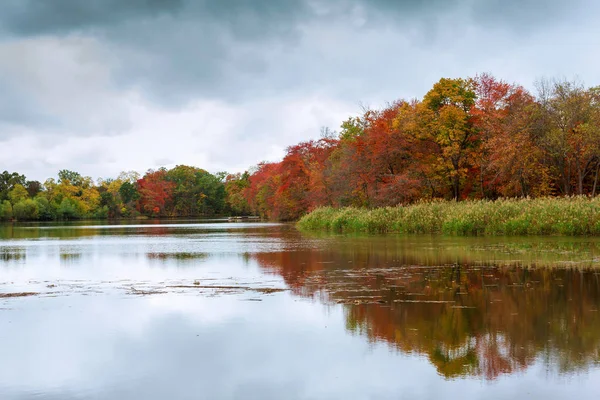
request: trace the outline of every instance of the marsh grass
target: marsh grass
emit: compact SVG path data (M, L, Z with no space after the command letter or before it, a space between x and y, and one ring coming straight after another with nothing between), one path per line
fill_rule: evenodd
M421 202L414 205L371 209L322 207L317 209L301 218L297 225L302 230L320 230L338 232L384 233L388 232L411 233L440 233L450 235L559 235L571 236L600 235L600 198L579 197L523 199L501 199L493 201L479 200L458 202L448 201Z

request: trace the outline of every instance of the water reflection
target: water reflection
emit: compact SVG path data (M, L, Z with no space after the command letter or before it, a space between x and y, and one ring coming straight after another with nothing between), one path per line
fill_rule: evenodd
M53 239L75 239L90 238L106 236L119 237L135 235L144 236L163 236L186 235L218 231L223 232L265 232L278 224L254 222L248 223L227 223L226 218L217 220L189 221L175 221L171 223L162 223L156 220L137 221L134 225L127 221L117 221L109 225L97 221L75 222L22 223L0 223L0 240L11 240L34 239L44 240Z
M212 223L157 226L21 226L5 227L0 240L0 292L38 293L34 296L0 298L0 398L182 398L198 398L188 388L202 381L204 398L312 398L398 398L401 392L412 398L507 398L529 393L538 398L595 398L594 377L600 374L600 240L588 238L445 238L439 237L303 235L288 225ZM591 377L576 385L569 381L574 376ZM476 384L480 379L494 385Z
M210 256L206 253L180 252L175 253L159 252L153 252L151 253L147 253L146 256L149 260L154 261L166 265L173 265L173 263L179 266L192 265L198 262L205 260Z
M21 248L0 247L0 261L5 262L3 263L16 262L23 261L24 262L26 258L26 254L25 249Z
M424 237L425 244L418 245L415 239L400 239L401 247L391 247L389 238L372 241L365 249L364 237L353 242L344 237L336 248L331 241L327 248L293 252L255 254L254 258L267 271L281 275L296 295L344 305L347 330L366 336L372 341L384 341L405 354L424 354L445 378L473 375L493 379L502 374L518 372L539 361L560 373L583 371L600 364L600 271L588 266L596 264L597 242L580 242L558 243L554 240L532 243L507 243L484 246L479 243L466 247L432 247ZM544 252L546 267L530 253ZM483 258L484 252L492 252L493 257ZM566 264L582 265L577 267L565 267Z

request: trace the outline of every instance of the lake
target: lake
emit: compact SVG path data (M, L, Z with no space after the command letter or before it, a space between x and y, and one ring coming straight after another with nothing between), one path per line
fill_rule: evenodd
M300 233L290 224L236 223L215 220L106 225L94 223L0 225L0 399L462 399L597 399L600 388L600 238L457 238L434 236L359 236Z

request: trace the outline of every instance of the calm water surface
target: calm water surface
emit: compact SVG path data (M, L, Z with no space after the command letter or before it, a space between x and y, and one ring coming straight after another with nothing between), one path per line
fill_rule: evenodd
M521 399L598 399L600 395L600 240L587 238L450 238L426 236L356 236L299 234L291 225L213 222L205 223L118 225L0 225L0 399Z

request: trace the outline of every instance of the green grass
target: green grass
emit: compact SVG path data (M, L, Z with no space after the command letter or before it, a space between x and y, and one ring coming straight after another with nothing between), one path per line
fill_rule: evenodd
M414 205L371 209L322 207L315 210L301 218L297 225L301 230L318 231L380 233L394 232L403 233L429 233L470 236L475 235L562 235L569 236L600 235L600 197L592 198L580 196L572 197L525 199L502 199L494 201L480 200L458 202L446 201L421 202Z

